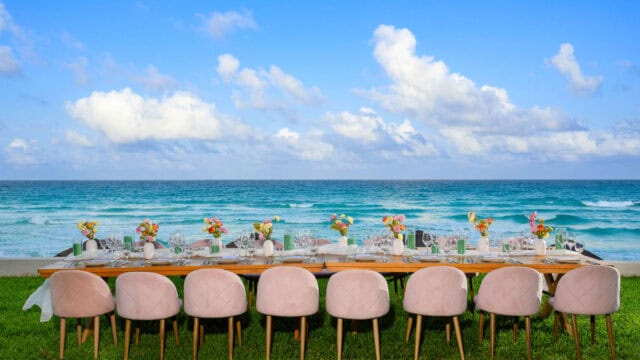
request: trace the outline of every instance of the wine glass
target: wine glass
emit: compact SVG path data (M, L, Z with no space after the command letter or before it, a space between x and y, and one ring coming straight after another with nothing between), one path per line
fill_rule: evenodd
M507 257L511 252L513 247L510 239L506 238L503 238L501 243L502 247L502 251ZM515 240L517 243L517 238Z
M575 251L582 255L585 249L586 244L584 239L577 239L576 237L575 242Z
M569 250L575 251L576 249L576 238L574 233L568 233L568 235L566 241L566 245Z
M443 244L443 250L447 256L450 254L453 249L455 242L456 244L455 238L455 234L451 236L447 238L446 238Z
M310 252L312 257L311 262L314 263L316 262L316 255L318 251L318 240L312 236L310 236L308 240L309 252Z
M250 238L247 243L247 252L251 261L253 261L253 258L256 251L256 240Z

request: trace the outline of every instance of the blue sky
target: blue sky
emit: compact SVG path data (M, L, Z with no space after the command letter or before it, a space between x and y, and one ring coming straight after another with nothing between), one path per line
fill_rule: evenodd
M640 178L640 27L637 20L640 3L631 1L533 2L324 1L282 2L181 1L51 2L0 0L0 179L203 179L358 178L367 179Z

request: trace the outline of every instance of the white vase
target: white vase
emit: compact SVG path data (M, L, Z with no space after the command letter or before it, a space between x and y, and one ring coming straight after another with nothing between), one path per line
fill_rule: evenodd
M272 240L268 239L264 241L263 246L264 257L269 257L273 256L274 250L274 245Z
M489 252L489 237L487 236L481 236L478 242L478 246L477 248L478 252L484 253Z
M543 239L536 239L535 242L535 254L541 256L546 254L546 241Z
M153 242L145 242L144 246L143 247L143 254L144 258L148 260L153 258L155 253L155 247Z
M402 240L402 239L395 238L393 241L393 251L392 249L393 255L400 256L398 255L403 255L404 251L404 244Z
M97 252L97 243L95 240L91 239L85 242L85 251L90 255L95 255Z
M345 236L341 236L338 240L338 245L341 246L347 246L348 244L348 238Z

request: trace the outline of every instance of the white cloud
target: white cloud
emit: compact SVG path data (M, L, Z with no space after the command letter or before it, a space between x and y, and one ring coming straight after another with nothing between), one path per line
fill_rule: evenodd
M211 36L219 40L223 38L226 34L238 29L249 29L256 30L258 27L250 11L245 11L241 12L232 11L224 12L217 12L211 13L208 17L204 18L204 27Z
M333 156L334 150L334 146L319 139L319 133L309 133L302 137L299 133L286 128L281 128L274 136L275 142L280 145L284 145L292 156L296 157L303 160L319 161Z
M559 52L550 59L550 64L570 81L570 87L575 94L579 96L586 96L595 92L599 87L603 80L603 76L587 76L582 73L580 66L574 54L574 47L569 43L564 43L560 45Z
M172 90L177 88L178 84L177 80L171 76L160 73L158 69L154 65L149 65L143 75L134 76L134 80L139 83L143 85L146 89L154 91L159 91Z
M73 74L75 83L83 86L89 84L89 77L87 72L88 64L88 59L85 57L81 57L73 61L65 63L65 67Z
M82 42L74 38L72 35L65 31L61 35L62 42L67 46L78 50L84 50L85 46Z
M347 138L359 140L365 143L369 143L376 142L379 138L378 130L383 122L382 118L377 115L373 110L366 108L361 108L359 114L354 114L346 111L338 114L328 113L326 115L327 120L328 120L333 131Z
M91 147L94 145L93 144L86 136L81 134L74 130L66 130L65 133L65 138L68 143L74 146L81 147Z
M176 92L170 96L165 96L159 99L153 98L145 98L135 93L129 87L119 91L104 92L96 91L89 96L66 104L67 111L71 116L80 120L92 128L102 133L111 141L117 143L128 143L145 140L165 140L186 139L217 140L227 136L245 136L248 132L247 126L238 121L233 121L217 111L215 105L206 102L194 95L187 92Z
M20 138L16 138L11 141L9 145L5 148L5 152L7 156L7 162L20 165L27 165L39 163L38 162L35 155L38 150L38 144L36 140L32 140Z
M0 46L0 74L9 76L16 75L20 74L22 69L20 63L16 59L11 48L7 46Z
M313 105L324 101L324 97L316 86L308 88L297 78L285 72L280 68L272 64L268 71L261 68L240 68L240 61L231 54L223 54L218 57L217 74L226 82L236 86L242 91L235 91L233 97L237 107L267 110L275 110L287 112L288 108L296 104Z

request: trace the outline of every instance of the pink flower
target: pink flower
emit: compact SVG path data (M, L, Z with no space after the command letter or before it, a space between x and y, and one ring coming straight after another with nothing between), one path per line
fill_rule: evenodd
M406 218L404 214L400 214L395 217L397 221L402 222L403 222L407 219Z
M330 221L332 221L336 220L337 216L338 215L334 214L330 217Z
M529 225L532 232L535 232L537 228L535 222L537 214L535 211L531 213L529 217Z
M394 226L393 228L393 232L396 233L400 233L401 231L401 230L400 226Z
M148 235L145 239L145 240L149 242L153 242L155 240L153 236Z
M82 235L86 236L89 235L89 230L86 229L81 231Z
M225 228L221 227L219 231L224 234L227 234L228 232L229 231Z
M140 226L136 228L136 233L141 234L143 229L142 230L142 226L141 228Z
M264 221L263 219L263 224L267 224L272 222L272 220L270 219L265 219Z

